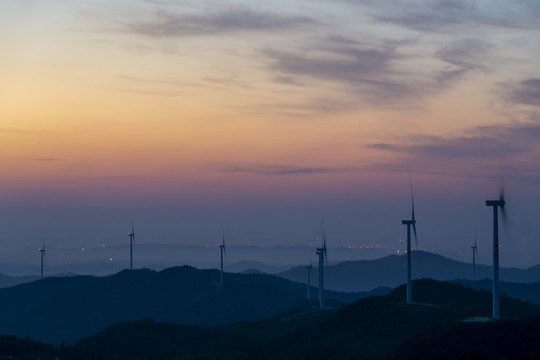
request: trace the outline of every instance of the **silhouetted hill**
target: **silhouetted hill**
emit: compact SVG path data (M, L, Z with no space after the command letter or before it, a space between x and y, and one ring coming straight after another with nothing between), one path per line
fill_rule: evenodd
M499 291L511 297L516 297L523 301L529 301L540 306L540 282L532 283L521 283L499 282ZM491 291L492 287L492 280L488 279L478 281L462 280L451 280L453 282L476 289L482 289Z
M56 359L58 355L59 351L53 346L29 339L21 339L14 336L0 335L0 359L11 359L15 360L20 359Z
M540 358L540 347L538 343L540 336L540 318L535 317L527 319L490 322L458 322L447 327L439 328L433 330L404 343L396 350L396 354L388 360L424 359L452 360L457 359L483 360L494 359L506 359L535 360Z
M69 343L93 334L114 323L149 318L181 324L206 325L220 325L230 322L262 319L298 306L314 306L306 301L306 287L275 276L256 274L247 275L225 273L225 287L220 289L216 284L220 273L215 270L200 270L185 266L167 269L159 272L148 270L123 271L112 276L103 277L79 276L60 278L49 278L0 290L0 333L21 336L29 335L33 338L54 343L64 342ZM327 298L340 302L351 302L369 294L351 294L327 292ZM317 289L311 289L314 296Z
M368 291L378 286L395 287L406 282L406 255L393 255L374 260L349 261L329 266L325 270L325 283L328 288L338 291ZM458 279L468 279L472 277L472 264L457 261L435 254L422 251L412 251L412 279L429 278L444 281ZM500 268L500 281L515 282L540 282L540 265L526 269L508 268ZM277 275L296 282L305 282L306 272L305 267L296 267L287 271L279 273ZM477 265L477 278L492 278L492 266ZM316 273L317 269L312 269Z
M457 347L455 341L463 341L466 334L482 329L482 324L462 323L463 319L490 314L491 308L491 299L489 291L476 290L452 283L423 279L413 282L413 296L417 303L409 305L404 303L405 287L401 286L387 295L365 298L334 311L319 311L304 313L291 312L262 321L206 328L157 323L149 320L114 325L96 335L81 341L66 355L67 359L109 359L326 359L391 359L395 358L438 359L443 355L462 353L452 351ZM506 336L508 331L522 332L529 329L533 335L522 337L523 343L521 347L506 351L507 358L520 358L523 349L530 358L540 358L540 347L536 345L539 325L527 318L540 315L540 306L501 296L501 312L504 318L515 318L491 323L494 331L475 334L480 344L477 349L472 345L465 349L469 352L477 350L481 352L495 336ZM446 333L453 336L454 341L446 341ZM429 344L426 350L422 344Z

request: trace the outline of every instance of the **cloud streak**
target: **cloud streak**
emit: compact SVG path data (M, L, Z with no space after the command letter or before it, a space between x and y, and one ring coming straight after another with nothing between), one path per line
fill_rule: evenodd
M298 86L311 87L315 86L308 80L331 82L345 86L342 90L357 99L361 98L363 102L378 102L383 99L388 103L407 96L411 96L418 93L418 84L412 83L407 75L394 69L393 64L401 58L394 45L383 44L379 46L361 44L339 40L330 45L325 42L321 42L307 49L288 51L269 49L265 49L260 52L269 62L268 69L273 75L273 79L287 79L288 83Z
M500 28L539 29L540 25L537 20L540 13L540 7L537 2L524 0L518 1L510 1L506 0L490 1L488 5L482 7L481 2L470 0L422 0L413 2L398 0L390 2L378 2L370 0L352 2L371 6L374 10L373 17L380 22L391 23L418 31L439 32L444 32L451 28L475 27L479 26L502 27Z
M405 162L413 165L419 170L434 172L464 173L464 169L468 169L470 176L482 171L487 172L487 168L493 164L501 161L510 160L508 165L514 169L516 173L527 174L533 176L540 177L540 173L536 166L537 159L530 155L540 152L540 122L518 123L508 123L510 124L476 127L460 135L450 136L426 136L422 135L412 136L406 142L402 139L392 143L375 143L367 145L368 148L395 154L395 162Z
M354 98L351 102L386 104L416 97L421 98L426 95L445 90L466 74L473 71L486 71L482 62L493 46L485 41L471 38L459 39L442 46L434 52L433 57L442 62L442 66L433 64L433 71L428 71L424 68L404 70L411 61L411 57L401 54L398 50L398 46L405 46L408 42L382 42L378 45L361 43L344 37L334 36L304 49L298 49L287 51L271 49L265 49L260 52L269 62L268 68L276 81L299 86L314 86L308 80L331 82L345 86L341 90Z
M507 100L513 103L518 104L531 105L536 106L540 106L540 78L531 78L518 83L510 84L505 84L505 96Z
M257 175L268 176L277 176L300 175L321 174L344 173L353 171L347 168L327 167L290 166L288 165L268 164L246 163L236 163L227 163L209 164L210 168L221 172L230 173L237 173Z
M309 24L315 24L314 20L304 16L285 16L274 14L253 11L248 9L240 8L233 8L214 13L198 14L184 14L172 13L165 10L156 11L153 21L141 21L128 24L128 30L135 33L148 36L159 37L174 37L208 35L217 35L225 33L253 31L272 31L288 29Z

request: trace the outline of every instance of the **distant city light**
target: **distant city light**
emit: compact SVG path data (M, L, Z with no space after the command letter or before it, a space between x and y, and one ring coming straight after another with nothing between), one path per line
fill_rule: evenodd
M336 245L336 248L341 248L360 249L385 249L389 247L385 245L371 244L346 244L344 245Z

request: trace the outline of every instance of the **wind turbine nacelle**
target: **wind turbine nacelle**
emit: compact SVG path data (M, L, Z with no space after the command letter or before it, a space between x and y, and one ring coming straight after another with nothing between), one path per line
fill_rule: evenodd
M505 204L505 200L503 199L499 199L501 200L487 200L486 202L486 206L491 206L495 207L498 206L502 208Z
M402 220L402 224L405 225L413 225L417 222L414 220Z

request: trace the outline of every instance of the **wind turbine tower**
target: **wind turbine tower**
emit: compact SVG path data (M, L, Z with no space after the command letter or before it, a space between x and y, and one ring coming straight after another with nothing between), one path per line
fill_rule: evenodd
M134 222L132 218L132 228L131 232L128 233L128 235L130 239L130 270L133 270L133 248L135 236L134 229Z
M307 300L310 301L311 299L311 293L310 289L311 285L311 278L312 264L308 265L310 266L306 266L307 272Z
M224 255L226 255L226 249L225 240L224 229L223 232L222 243L218 244L218 246L220 249L220 256L221 260L220 267L220 282L219 286L222 287L224 283L223 274Z
M416 229L416 225L414 207L414 198L413 194L412 183L411 184L411 195L412 213L411 220L402 220L402 224L407 226L407 299L406 297L407 304L412 304L412 294L411 273L411 226L412 226L414 234L416 245L418 249Z
M498 223L498 210L499 206L504 220L504 207L506 203L504 199L503 192L501 191L499 200L487 200L485 205L493 207L493 290L492 294L493 298L493 313L492 315L493 319L500 319L499 302L499 246Z
M319 257L319 299L320 309L324 309L324 267L325 259L327 262L327 255L326 238L326 234L324 231L323 236L323 243L321 248L316 248L316 253Z
M475 242L474 246L471 246L473 259L472 263L473 265L473 281L476 281L476 262L477 250L477 246L476 235L475 238Z
M41 262L41 279L45 278L44 277L44 263L45 249L44 240L43 243L42 248L38 249L38 252L40 252Z

